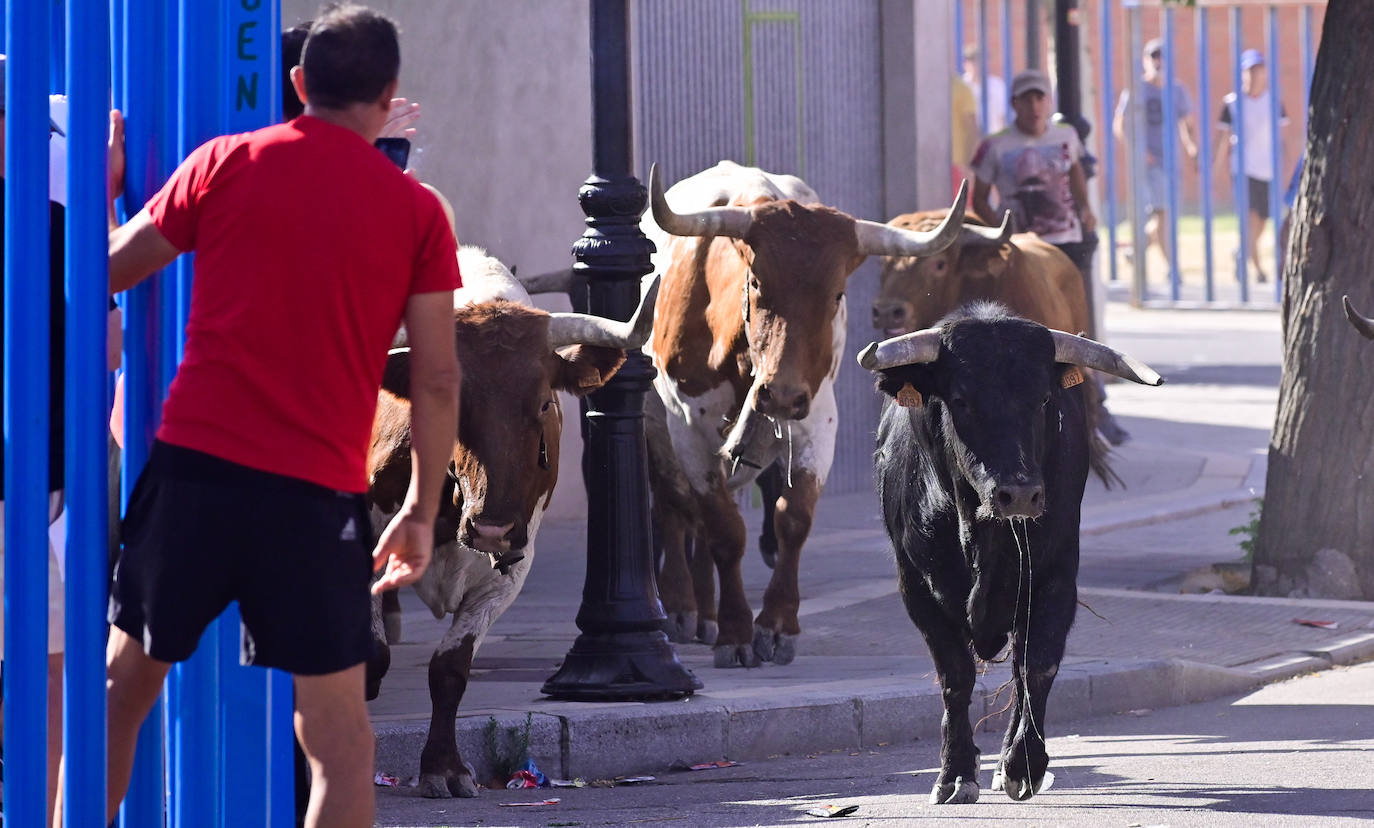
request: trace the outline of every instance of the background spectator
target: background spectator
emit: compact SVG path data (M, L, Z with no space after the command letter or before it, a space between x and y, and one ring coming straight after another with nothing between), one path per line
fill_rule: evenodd
M1264 283L1267 279L1258 256L1258 240L1270 215L1269 188L1275 177L1273 154L1274 129L1272 115L1271 93L1267 85L1264 56L1258 50L1248 49L1241 54L1242 88L1241 103L1245 164L1244 172L1248 189L1248 253L1256 274L1256 281ZM1236 111L1238 96L1232 91L1224 97L1219 119L1219 130L1224 134L1225 156L1234 181L1240 174L1237 144L1240 138L1235 127L1237 123ZM1279 125L1279 153L1281 165L1285 147L1281 130L1290 122L1281 106ZM1240 251L1235 254L1237 275L1240 270Z

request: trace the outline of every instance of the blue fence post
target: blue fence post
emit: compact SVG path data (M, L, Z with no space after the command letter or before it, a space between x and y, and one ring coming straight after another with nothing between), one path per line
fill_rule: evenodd
M1164 121L1162 131L1164 156L1162 160L1166 175L1166 195L1168 215L1168 226L1162 230L1167 234L1169 247L1168 256L1170 293L1171 300L1176 302L1180 299L1181 279L1178 256L1179 183L1178 142L1178 103L1175 99L1175 91L1177 84L1174 55L1175 32L1173 8L1166 8L1163 12L1164 67L1163 114Z
M984 135L992 133L989 119L992 105L990 93L989 74L990 62L988 56L988 19L987 0L979 0L977 25L978 49L977 61L980 80L979 109L980 127ZM1010 78L1003 78L1009 89ZM1000 104L1005 107L1008 103L1004 101Z
M963 51L965 43L965 31L964 8L963 0L954 0L954 37L956 46L954 52L955 74L963 74Z
M1002 0L1000 19L1003 73L1003 80L1009 84L1016 71L1014 64L1011 18L1011 6L1012 0Z
M1144 145L1145 133L1143 94L1143 80L1137 62L1129 75L1130 103L1127 110L1129 143L1129 216L1131 223L1132 251L1132 303L1138 306L1149 298L1146 268L1147 241L1144 231L1145 220L1142 187L1145 175L1142 149ZM1129 53L1137 58L1143 51L1141 27L1141 9L1137 6L1129 6L1127 10Z
M1102 69L1101 118L1099 132L1101 136L1106 207L1109 280L1114 283L1118 281L1117 242L1117 210L1115 137L1110 127L1114 121L1114 93L1115 86L1113 69L1114 57L1112 33L1112 24L1114 0L1103 0L1099 22L1099 37Z
M171 134L165 123L167 113L165 65L167 5L159 0L123 0L120 87L116 89L117 103L126 113L127 170L124 202L131 216L161 185L172 167ZM160 413L161 381L158 334L163 277L156 274L125 294L125 434L122 476L122 502L125 509L137 478L146 463ZM125 828L162 825L165 811L166 781L164 762L165 699L159 699L139 732L131 782L119 812Z
M46 808L47 642L49 387L49 311L48 106L50 15L47 6L27 0L10 0L6 5L5 235L4 266L4 424L5 459L4 658L3 696L5 709L11 712L4 731L5 754L12 757L4 775L3 791L7 821L14 826L38 826L44 823Z
M66 633L63 748L65 760L64 817L68 826L97 826L106 822L105 618L108 566L108 506L107 339L108 261L106 147L110 86L107 0L68 0L66 28L69 99L66 252L67 277L65 482L68 523L65 555Z
M291 726L293 699L290 675L279 671L240 667L238 663L239 643L239 615L235 605L219 619L223 753L222 810L225 826L237 825L243 819L229 817L242 801L263 802L267 811L248 821L274 826L294 825L293 731ZM219 100L224 131L239 132L266 126L281 119L280 6L278 1L232 0L225 5L224 45L225 49Z
M1235 258L1235 268L1241 302L1249 302L1248 267L1249 233L1248 184L1245 161L1245 126L1243 114L1245 93L1243 87L1241 56L1244 49L1243 41L1242 10L1238 6L1229 9L1230 33L1232 44L1232 71L1235 100L1231 129L1234 136L1232 156L1233 160L1233 186L1239 246Z
M1210 110L1211 100L1209 57L1208 10L1203 6L1194 9L1196 45L1199 70L1199 153L1200 187L1204 246L1205 300L1209 303L1215 301L1213 227L1213 212L1212 167L1213 161L1212 126Z
M1268 192L1269 209L1273 234L1275 263L1273 285L1275 302L1282 299L1282 273L1281 264L1284 259L1284 240L1281 235L1283 201L1282 194L1289 178L1282 166L1281 118L1282 108L1278 12L1277 7L1271 6L1267 11L1265 21L1269 64L1266 68L1270 97L1270 148L1272 175Z
M1300 18L1300 48L1304 82L1303 87L1303 101L1304 127L1306 122L1306 114L1310 106L1310 92L1312 80L1313 64L1313 10L1311 5L1307 5L1302 8Z

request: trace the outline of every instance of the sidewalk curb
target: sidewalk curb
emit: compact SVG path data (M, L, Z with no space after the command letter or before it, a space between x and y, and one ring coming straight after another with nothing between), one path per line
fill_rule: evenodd
M717 759L756 760L777 756L864 749L938 737L943 708L940 692L932 676L911 676L909 689L885 687L855 692L788 694L768 700L724 701L704 694L673 702L604 704L567 714L514 711L494 717L500 729L523 730L528 714L530 723L529 755L548 777L597 779L633 774L659 773ZM1143 715L1154 709L1189 704L1242 693L1260 685L1374 657L1374 633L1356 633L1320 650L1278 654L1250 664L1230 668L1177 659L1101 660L1066 661L1062 666L1049 702L1050 735L1062 735L1055 725L1093 716L1132 712ZM416 775L428 724L418 721L381 724L377 729L376 769L404 780ZM1007 695L996 693L1010 675L1010 667L1002 663L980 677L970 714L979 732L996 733L1005 729ZM478 715L457 718L458 748L482 782L492 775L485 746L489 717Z

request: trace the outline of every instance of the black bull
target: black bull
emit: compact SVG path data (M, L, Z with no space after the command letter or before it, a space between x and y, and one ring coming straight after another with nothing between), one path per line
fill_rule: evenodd
M1002 307L988 304L944 320L939 327L872 345L859 357L862 364L879 373L879 388L893 398L882 414L875 456L878 489L886 528L896 553L900 589L907 611L928 645L943 691L941 770L931 794L932 804L974 802L978 796L978 759L968 713L976 678L974 657L993 660L1011 640L1014 702L993 786L1015 799L1027 799L1042 787L1048 762L1044 740L1046 703L1076 611L1080 507L1089 465L1090 436L1082 382L1075 365L1095 368L1146 384L1163 382L1150 368L1100 345L1005 314Z

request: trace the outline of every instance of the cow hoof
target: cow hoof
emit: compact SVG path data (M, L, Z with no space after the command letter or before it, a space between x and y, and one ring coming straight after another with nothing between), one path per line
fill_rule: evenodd
M384 613L383 620L385 638L388 645L395 645L400 643L402 638L402 621L400 613Z
M428 798L475 798L478 794L478 789L470 774L462 773L451 776L444 774L421 774L416 789L420 796Z
M670 640L676 643L691 643L696 635L699 625L697 613L693 612L672 612L667 614L666 631Z
M976 781L964 781L963 777L959 777L952 783L937 783L933 786L929 800L930 804L971 804L978 802L979 792L979 787Z
M1037 794L1044 792L1052 786L1054 779L1053 773L1047 770L1039 780L1020 779L1012 779L1008 785L1004 776L999 769L993 781L997 782L1000 777L1004 788L996 788L1004 791L1008 797L1014 801L1025 801Z
M774 632L755 625L752 645L754 652L761 661L772 661L774 657Z
M754 651L762 661L770 661L780 666L790 664L796 657L796 641L798 636L781 633L755 625L753 643Z
M696 638L701 642L708 645L714 645L717 639L719 630L717 622L712 620L704 619L697 620L696 634Z
M751 668L759 666L760 662L756 653L751 645L717 645L713 649L714 664L715 668L729 668L740 666Z

